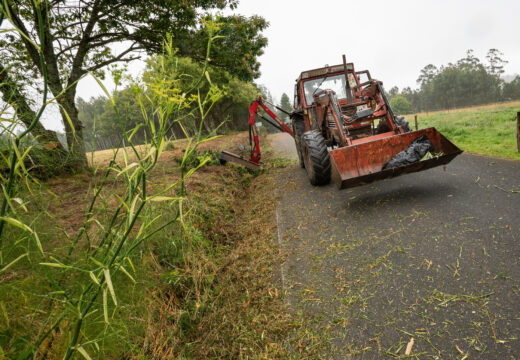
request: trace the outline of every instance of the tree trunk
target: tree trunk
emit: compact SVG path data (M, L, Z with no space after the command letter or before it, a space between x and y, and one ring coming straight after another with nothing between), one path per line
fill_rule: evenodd
M68 89L59 100L60 105L60 111L64 124L67 142L69 158L69 162L68 164L71 169L76 171L85 169L88 165L87 162L83 132L83 126L78 116L78 111L75 105L75 86Z
M75 99L77 83L76 80L79 80L80 76L73 63L71 74L67 87L63 87L60 75L57 58L54 52L51 33L48 25L43 25L43 32L45 33L43 51L43 56L46 62L47 78L49 88L56 98L60 107L60 112L64 126L67 140L68 152L67 167L71 172L82 171L88 167L81 123L78 117L78 111L75 105ZM44 12L44 21L49 12Z
M28 128L32 122L36 118L36 114L29 106L25 97L21 92L19 87L9 76L6 69L0 64L0 92L2 92L2 100L6 103L11 105L15 109L17 117ZM54 131L46 129L38 122L31 132L33 136L37 138L38 142L51 149L65 150Z

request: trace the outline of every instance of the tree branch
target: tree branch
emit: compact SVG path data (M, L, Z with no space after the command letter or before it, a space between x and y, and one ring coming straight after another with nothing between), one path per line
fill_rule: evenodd
M95 36L90 37L88 47L89 50L98 46L101 46L120 41L124 39L124 33L102 33L104 34L99 34ZM80 46L80 42L76 42L60 50L57 54L58 57L66 52L71 50ZM93 40L106 37L108 36L114 36L110 40L106 40L98 42L93 42ZM67 39L66 37L62 37L59 39ZM70 40L74 40L71 37Z
M101 68L116 62L127 62L135 60L140 58L140 56L125 58L124 57L124 56L133 51L139 50L143 50L145 48L139 47L133 47L134 43L132 46L120 54L116 57L99 63L91 67L84 70L82 76L84 73L96 71Z
M39 30L43 32L43 44L41 44L43 56L46 64L47 71L48 85L55 97L62 92L63 88L60 77L60 73L56 56L54 52L53 40L49 26L49 4L46 2L41 2L41 8L40 10L43 24ZM35 24L38 24L38 11L33 3L34 20Z
M7 10L2 3L2 11L9 13L10 19L13 23L13 24L23 35L20 36L23 43L33 62L37 67L41 73L41 67L39 55L37 48L27 39L32 37L31 36L25 25L18 15L11 6L7 5Z
M88 39L90 38L95 25L99 19L98 15L99 7L101 3L101 0L96 0L93 5L89 20L86 27L82 38L79 43L77 51L73 61L70 75L68 81L68 86L69 86L76 82L82 75L82 66L85 57L89 49L88 45L90 40Z
M8 70L0 63L0 90L2 93L2 100L6 103L11 105L15 109L18 119L27 127L29 127L34 119L37 115L30 107L26 98L22 93L18 84L9 77ZM64 150L54 131L45 129L39 121L32 130L33 135L38 137L39 142L44 144L53 143L53 146L61 150Z

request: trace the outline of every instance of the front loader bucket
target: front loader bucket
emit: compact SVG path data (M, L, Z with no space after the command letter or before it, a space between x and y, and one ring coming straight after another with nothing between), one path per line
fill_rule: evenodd
M463 152L433 127L397 135L388 133L379 135L377 139L366 141L362 139L353 141L353 145L329 151L332 165L332 177L338 188L342 189L366 184L378 180L395 177L404 174L426 170L437 166L447 164L458 155ZM424 135L431 141L434 147L434 153L443 153L439 156L403 166L382 170L383 165L397 154L409 147L412 141Z

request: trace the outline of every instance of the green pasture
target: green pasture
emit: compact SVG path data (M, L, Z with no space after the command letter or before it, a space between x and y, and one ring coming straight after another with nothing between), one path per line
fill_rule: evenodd
M418 124L420 128L434 127L463 150L470 153L520 160L520 154L517 149L516 134L517 113L520 109L520 101L475 107L418 114ZM414 126L414 115L408 115L407 120Z

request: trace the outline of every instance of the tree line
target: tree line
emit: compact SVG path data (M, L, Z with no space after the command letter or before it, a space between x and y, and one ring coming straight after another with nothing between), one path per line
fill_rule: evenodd
M414 89L407 87L400 91L397 87L391 88L387 94L392 107L396 112L404 114L418 112L457 108L520 99L520 76L516 76L512 81L507 82L502 78L504 71L504 65L508 63L503 54L497 48L488 50L485 63L476 57L473 50L467 50L465 56L456 62L438 67L432 64L427 65L421 70L417 80L418 88Z

